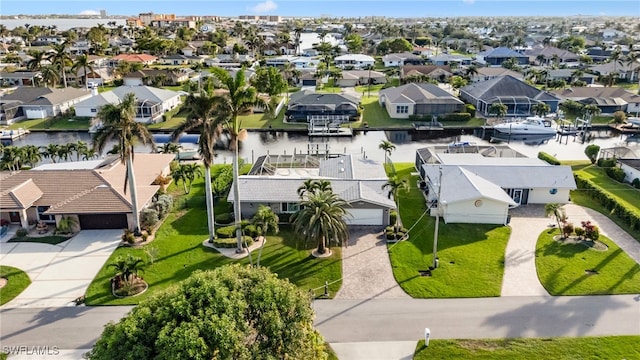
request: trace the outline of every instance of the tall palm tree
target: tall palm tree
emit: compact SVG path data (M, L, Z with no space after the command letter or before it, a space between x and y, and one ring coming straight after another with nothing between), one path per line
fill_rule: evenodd
M57 82L60 78L60 73L57 65L51 64L41 67L41 73L42 83L45 85L51 85L51 87L56 87Z
M278 215L274 213L270 207L264 205L260 205L257 211L254 215L252 219L252 223L256 226L256 229L261 236L266 236L267 233L270 232L277 234L279 231L279 219ZM259 267L261 258L262 251L266 242L266 239L263 239L258 256L257 263L257 267Z
M257 96L257 92L255 88L246 82L244 69L237 71L234 78L223 68L214 67L211 71L215 78L219 79L220 85L228 91L214 96L218 116L224 116L225 123L225 127L231 137L231 149L234 153L233 160L233 180L234 210L238 252L243 252L242 238L242 234L240 226L241 216L239 188L239 141L246 136L246 130L241 130L241 123L239 116L241 113L250 109L256 105L260 106L270 111L270 104L266 103L263 99Z
M29 166L33 168L36 164L42 160L42 155L41 155L39 147L35 145L26 145L22 147L22 152L23 158L25 163L29 164Z
M216 112L217 106L217 100L203 91L199 96L191 94L186 98L184 107L188 114L186 121L182 123L179 127L175 129L171 137L174 142L182 133L199 128L200 131L199 146L198 150L205 169L205 190L207 214L207 221L209 233L209 241L212 243L215 237L215 229L213 195L210 169L215 157L214 146L221 132L222 123L225 119L219 117L227 114L223 112Z
M321 255L325 254L327 250L327 244L333 241L340 244L348 240L348 231L345 216L349 213L344 209L348 206L347 202L331 191L319 191L317 192L308 192L300 204L300 210L292 216L292 223L296 232L301 234L309 240L317 243L317 253Z
M588 104L587 106L586 104L582 110L585 116L590 121L591 121L593 116L595 115L596 116L601 113L601 109L595 104Z
M388 180L382 187L383 190L388 189L388 198L394 197L393 198L396 203L397 211L398 215L396 217L396 224L393 224L397 227L400 217L400 202L399 197L400 191L407 191L410 189L410 185L406 179L401 179L396 176L392 176Z
M76 160L78 161L80 160L80 156L86 153L89 149L89 148L86 142L79 140L75 143Z
M30 52L30 56L33 58L29 60L27 64L27 69L31 71L40 71L42 67L42 62L45 60L46 54L45 52L37 50Z
M119 156L121 163L126 164L126 171L124 187L124 193L126 194L128 185L130 189L130 194L133 216L133 227L134 233L140 234L140 226L137 193L133 163L134 159L134 145L139 141L146 146L150 146L153 150L155 147L153 138L147 127L142 124L135 121L135 113L136 99L134 93L128 93L119 105L108 104L101 107L97 115L101 121L103 126L95 133L92 140L94 148L101 154L110 140L116 139L120 149Z
M383 150L385 153L385 166L388 162L388 159L396 148L394 144L387 140L383 140L379 145L378 148Z
M0 169L6 169L10 171L17 171L21 169L24 162L24 149L20 147L14 146L8 146L4 148L2 157L0 161Z
M553 216L555 219L558 226L558 230L559 228L562 234L562 229L561 222L565 221L566 220L566 216L565 211L562 204L556 203L550 203L546 204L544 210L545 212L545 216Z
M60 44L53 44L52 49L53 51L47 58L51 63L58 66L58 68L61 72L61 76L63 80L64 88L67 88L66 73L66 67L72 64L71 58L67 51L68 42L66 41Z
M310 193L326 191L332 191L332 189L330 181L321 179L320 180L316 179L307 179L297 190L298 196L302 199L306 194Z
M92 61L87 58L89 57L85 54L81 54L83 55L78 56L72 66L72 70L75 70L76 78L78 80L78 72L81 67L84 73L84 81L85 89L88 89L88 74L87 69L89 69L91 73L93 70Z
M59 153L60 145L52 143L46 146L43 146L40 148L41 154L44 158L46 158L50 159L52 163L55 163Z

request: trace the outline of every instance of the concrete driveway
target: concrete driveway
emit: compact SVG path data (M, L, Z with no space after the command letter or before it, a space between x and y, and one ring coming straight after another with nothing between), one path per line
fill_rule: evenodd
M85 294L87 288L100 269L120 242L122 230L83 230L71 239L57 245L34 243L7 243L4 237L0 249L0 264L16 267L26 272L29 276L32 282L23 292L2 308L56 307L65 306L75 306L73 300Z

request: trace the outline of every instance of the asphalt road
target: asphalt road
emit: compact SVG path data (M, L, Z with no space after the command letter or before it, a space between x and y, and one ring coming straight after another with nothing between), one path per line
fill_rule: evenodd
M432 338L487 338L621 335L640 335L640 295L619 295L615 296L561 297L509 297L470 299L402 300L316 300L313 305L316 312L316 325L327 341L332 343L398 341L415 341L423 337L425 326L430 328ZM3 346L55 346L61 349L89 349L101 333L104 324L111 320L116 321L129 311L131 307L71 307L51 309L3 309L0 313L0 342Z

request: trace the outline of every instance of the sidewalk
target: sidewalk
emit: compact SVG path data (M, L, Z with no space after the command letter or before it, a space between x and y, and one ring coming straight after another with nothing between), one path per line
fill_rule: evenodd
M0 252L0 262L4 265L12 266L21 269L27 273L32 282L21 294L1 308L51 307L74 306L73 300L85 294L86 290L93 279L120 242L122 230L83 230L71 239L57 245L53 245L38 243L7 243L3 236Z

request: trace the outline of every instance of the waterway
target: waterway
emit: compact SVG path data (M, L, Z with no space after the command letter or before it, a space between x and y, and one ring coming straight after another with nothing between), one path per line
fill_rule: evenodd
M251 162L259 156L268 153L272 155L280 154L307 153L309 149L318 150L329 149L331 153L346 153L380 160L384 160L384 152L377 147L384 140L390 140L396 147L391 156L394 162L414 162L416 150L431 145L455 142L474 142L480 144L489 144L489 142L469 134L453 136L449 134L426 136L426 132L417 134L410 131L359 131L352 137L317 138L298 133L276 132L249 132L247 139L242 144L239 155L247 162ZM517 151L531 157L536 157L539 151L543 151L555 156L560 160L587 160L584 150L588 144L596 144L603 148L625 146L631 149L640 157L640 144L636 142L626 142L626 136L611 136L606 132L594 132L590 141L586 143L572 137L564 138L561 142L553 138L535 144L518 141L510 141L509 145ZM51 143L64 144L80 140L91 143L91 135L87 133L73 132L39 133L30 134L24 138L13 142L17 146L31 145L45 146ZM231 151L219 150L215 163L230 163L232 159ZM148 152L152 149L139 146L135 151ZM111 148L111 144L106 147L107 150Z

